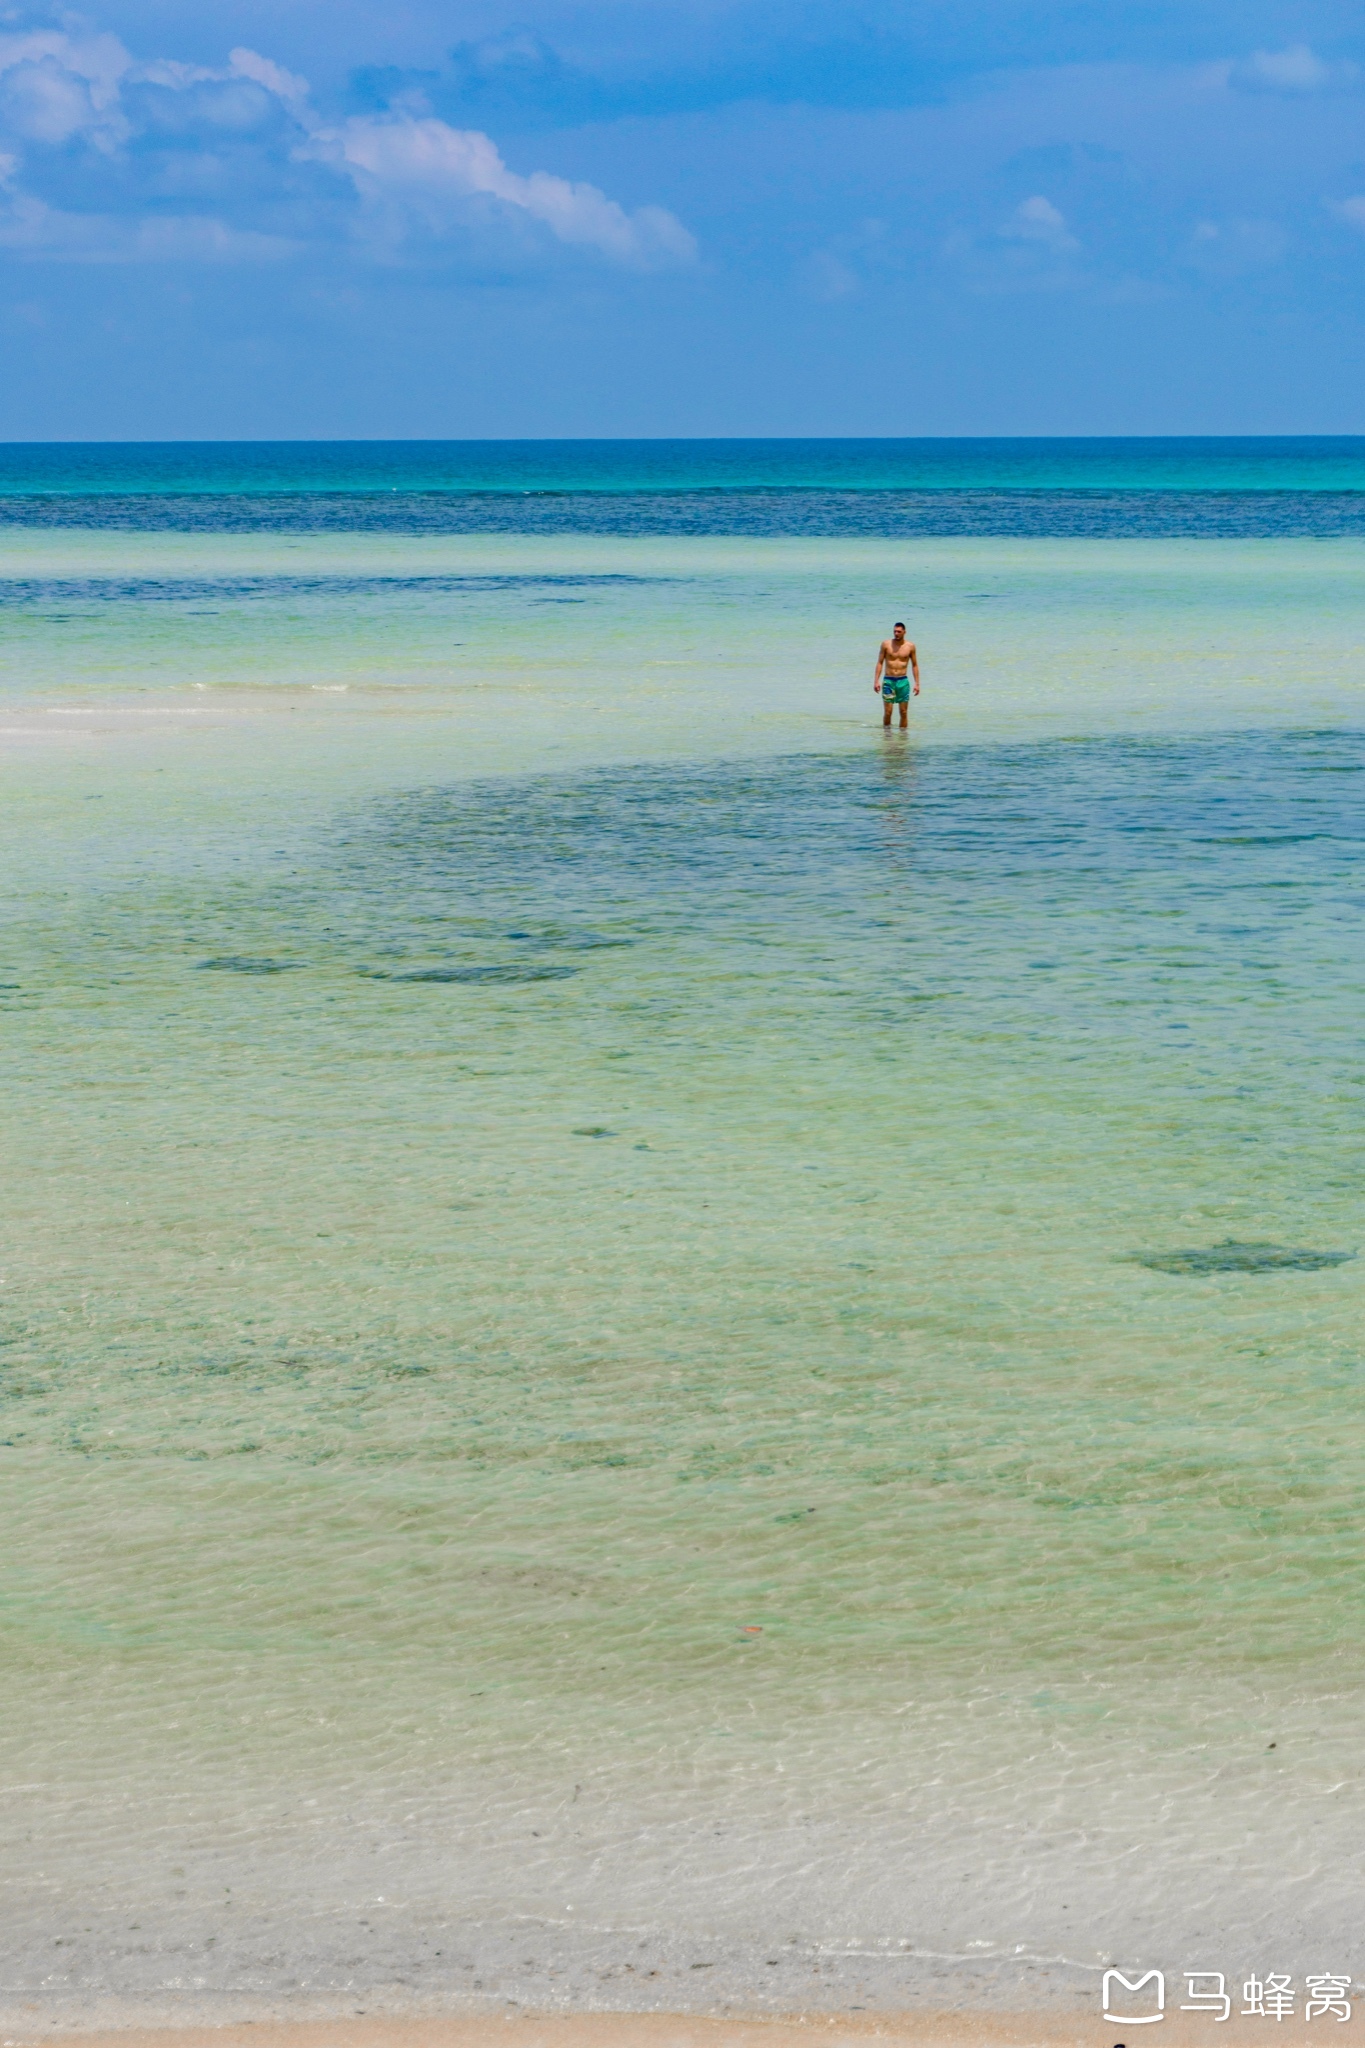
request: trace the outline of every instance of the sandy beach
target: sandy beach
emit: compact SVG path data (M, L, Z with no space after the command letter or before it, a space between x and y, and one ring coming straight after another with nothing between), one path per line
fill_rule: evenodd
M23 2048L40 2041L54 2048L230 2048L856 2048L875 2041L889 2048L1102 2048L1112 2048L1115 2031L1099 2015L930 2011L898 2014L803 2015L769 2019L653 2012L372 2015L291 2021L278 2019L219 2026L136 2025L75 2031L15 2021L4 2035L5 2048ZM1195 2048L1214 2039L1211 2022L1169 2014L1160 2039L1176 2048ZM1259 2048L1277 2035L1273 2023L1239 2020L1238 2042Z
M73 2033L17 2030L4 2039L15 2048L37 2041L83 2048L809 2048L813 2042L828 2048L871 2041L934 2048L1026 2048L1035 2043L1064 2048L1089 2042L1094 2031L1054 2021L1003 2020L997 2016L929 2015L865 2021L858 2016L767 2021L650 2013L549 2015L509 2014L388 2019L367 2017L333 2021L269 2021L217 2028L146 2027Z

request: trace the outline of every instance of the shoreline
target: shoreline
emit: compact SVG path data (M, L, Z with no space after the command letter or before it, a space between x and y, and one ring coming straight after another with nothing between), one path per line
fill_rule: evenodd
M275 2016L214 2022L150 2014L145 2006L123 2023L104 2005L83 2026L66 2011L57 2025L23 2011L3 2023L3 2048L70 2043L72 2048L804 2048L880 2041L890 2048L1122 2048L1096 2006L1064 2012L1054 2008L1008 2012L983 2009L789 2013L767 2017L741 2013L690 2013L675 2011L536 2011L502 2008L490 2011L366 2012L292 2018ZM1162 2038L1181 2048L1202 2048L1213 2041L1212 2021L1169 2012ZM1237 2038L1249 2048L1262 2048L1274 2035L1273 2023L1241 2021Z

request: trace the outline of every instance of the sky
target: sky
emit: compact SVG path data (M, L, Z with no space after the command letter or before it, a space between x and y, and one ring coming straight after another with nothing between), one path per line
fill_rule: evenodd
M1047 7L1016 0L184 0L97 0L94 12L0 4L0 440L643 435L1364 433L1365 421L1365 13L1356 0L1083 0Z

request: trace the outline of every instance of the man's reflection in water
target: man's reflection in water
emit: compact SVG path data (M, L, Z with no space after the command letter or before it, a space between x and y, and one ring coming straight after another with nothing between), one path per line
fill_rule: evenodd
M874 799L882 858L893 861L898 872L908 872L911 864L922 770L920 759L907 734L892 730L885 734L879 749L880 786L876 789Z

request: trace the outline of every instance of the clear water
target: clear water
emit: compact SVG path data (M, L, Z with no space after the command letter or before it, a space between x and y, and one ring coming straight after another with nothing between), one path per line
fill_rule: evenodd
M13 524L3 555L4 987L3 1364L6 1983L30 1999L185 1992L758 2006L1084 1997L1107 1960L1222 1969L1356 1967L1362 1558L1360 872L1365 555L1351 538L812 538L137 529ZM882 738L869 682L878 635L905 610L927 678L908 741Z
M1144 439L640 440L95 444L0 444L0 495L166 495L187 496L401 493L490 494L610 492L638 497L661 491L983 491L1365 492L1365 437L1153 438Z
M339 532L660 536L789 537L941 536L1279 538L1365 535L1365 437L1276 439L621 441L421 443L0 444L0 526L296 534Z

